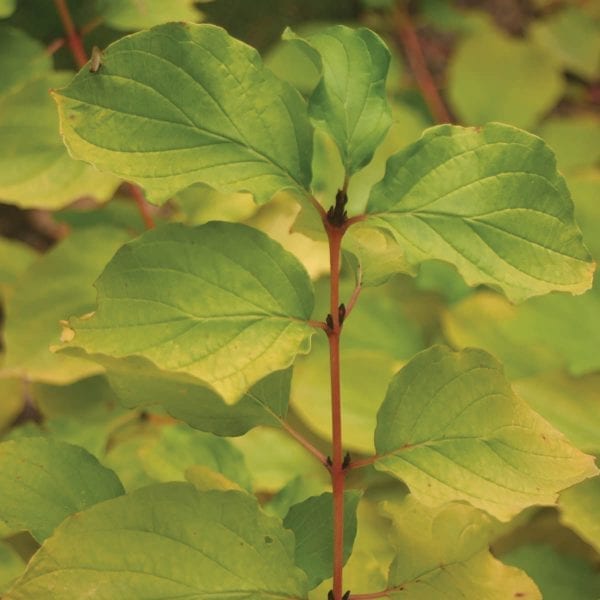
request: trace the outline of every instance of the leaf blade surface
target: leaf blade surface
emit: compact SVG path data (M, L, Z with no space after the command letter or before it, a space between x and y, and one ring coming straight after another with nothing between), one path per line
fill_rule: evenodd
M188 374L209 384L230 403L267 374L288 367L296 355L308 351L310 334L315 330L308 323L313 307L312 284L303 266L289 253L263 233L239 224L212 222L195 228L170 225L150 231L121 249L107 267L96 285L98 290L98 309L93 318L72 319L71 325L75 332L74 338L66 347L82 348L89 354L99 354L117 358L132 356L145 358L163 370Z
M573 205L563 178L556 170L554 155L541 139L507 125L492 123L478 129L444 125L428 129L419 141L389 159L384 179L373 188L368 202L366 222L391 232L404 251L408 262L415 265L432 258L453 263L469 285L486 284L501 290L513 301L521 301L529 297L555 291L568 291L574 294L584 293L591 285L594 264L581 239L581 234L573 219Z
M435 346L416 356L393 378L378 415L375 443L378 456L374 466L406 481L418 501L432 506L453 500L464 500L502 520L507 520L528 506L555 504L558 491L597 473L593 458L580 452L513 393L498 362L485 352L473 349L455 353L443 347Z
M176 192L201 181L223 192L251 191L259 203L267 201L279 190L288 189L305 196L311 177L312 132L305 105L297 92L266 69L256 51L231 37L217 26L169 23L121 39L105 51L101 69L96 74L83 69L69 85L55 93L65 142L73 156L143 185L150 200L161 203Z

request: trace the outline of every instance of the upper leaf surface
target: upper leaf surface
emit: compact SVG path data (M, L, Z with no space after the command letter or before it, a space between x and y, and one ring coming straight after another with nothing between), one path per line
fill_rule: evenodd
M534 39L567 70L576 74L583 78L592 80L600 75L600 25L598 19L593 17L577 5L568 6L564 9L553 13L548 18L532 22L531 32Z
M6 600L22 600L47 596L50 589L55 600L68 600L85 597L92 589L97 598L135 598L139 600L162 598L210 598L260 600L306 598L306 577L293 563L294 544L291 532L284 530L279 521L261 513L255 499L243 493L214 491L199 493L190 484L172 483L155 485L97 506L64 523L32 559L25 574L5 596Z
M537 504L554 504L558 491L597 473L593 459L571 446L563 436L535 413L513 393L498 362L484 351L469 349L455 353L443 347L434 347L419 354L393 378L378 415L375 444L379 456L375 465L406 481L415 497L425 504L434 505L453 500L465 500L501 519L507 520L526 507Z
M111 196L119 181L109 174L103 173L84 163L73 161L69 156L59 135L56 109L48 93L49 88L64 85L70 78L69 72L53 72L51 58L40 43L17 30L7 27L0 27L0 139L0 196L3 200L26 208L35 207L49 209L61 207L84 195L91 195L101 200L106 200Z
M305 195L311 180L312 129L303 100L293 88L277 79L263 64L256 51L231 37L223 29L210 25L170 23L120 39L105 51L100 69L95 74L84 68L68 86L55 93L65 141L73 156L143 185L151 201L162 202L176 192L194 183L203 182L222 191L250 191L260 203L282 189L291 189Z
M558 101L564 92L565 85L560 66L550 54L527 38L512 37L487 24L478 26L476 33L469 35L457 45L448 69L448 97L456 114L467 125L481 125L490 121L501 121L527 129L533 128L537 123Z
M68 383L99 370L94 364L51 353L48 346L59 343L60 331L59 321L73 314L82 314L94 309L95 293L92 285L111 256L130 237L126 232L109 227L92 227L85 230L74 232L50 251L37 259L21 277L11 293L6 306L6 318L5 333L6 357L2 370L11 375L27 376L31 380L61 384Z
M386 99L385 83L390 61L390 53L380 38L373 32L365 28L353 29L339 25L309 36L305 40L296 36L288 30L284 34L284 38L295 42L308 53L321 72L321 78L309 101L310 116L331 135L340 150L342 161L348 176L365 166L371 159L375 150L391 126L391 112Z
M41 43L18 29L2 25L0 29L0 93L5 93L12 88L27 81L47 74L52 71L52 58Z
M567 367L572 374L580 375L597 371L600 367L600 355L597 351L600 344L600 279L596 278L592 290L583 295L575 297L564 294L550 294L544 297L533 298L516 307L511 305L499 295L488 292L480 292L454 305L444 315L444 334L454 347L474 346L484 348L499 358L504 365L509 377L523 377L539 372Z
M367 222L390 231L404 250L408 262L415 265L428 259L438 259L453 263L469 285L484 284L500 289L514 302L555 290L580 294L590 287L594 265L581 239L581 234L574 221L572 203L563 178L557 171L553 154L540 138L506 125L492 123L480 129L443 125L427 130L419 141L389 159L384 179L373 188L367 208Z
M464 504L452 503L433 510L418 503L411 495L399 504L384 503L384 513L392 519L393 525L391 539L397 550L397 554L390 568L388 585L389 597L405 600L430 600L437 597L446 600L462 600L466 598L485 598L489 600L502 600L521 597L536 600L541 600L541 595L532 581L521 571L503 564L489 553L488 544L496 526L488 516Z
M211 385L230 403L267 374L290 365L297 353L308 351L308 338L314 330L308 323L313 307L312 284L303 266L278 244L264 234L244 225L212 222L196 228L170 225L148 232L122 248L108 265L96 285L98 292L98 311L93 317L71 320L76 335L70 345L83 348L87 353L121 357L136 355L148 359L161 369L187 373Z
M82 448L48 439L34 437L0 443L0 519L16 530L29 530L40 543L68 516L101 501L121 495L124 489L114 472L100 465L94 457Z

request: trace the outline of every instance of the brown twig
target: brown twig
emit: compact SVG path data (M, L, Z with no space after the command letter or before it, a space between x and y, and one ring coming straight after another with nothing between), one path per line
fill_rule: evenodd
M88 59L86 52L83 46L82 40L80 35L77 31L65 0L53 0L65 31L67 35L67 43L70 49L76 63L79 68L83 67L87 63Z
M127 182L126 186L130 194L135 201L142 218L147 229L151 229L155 227L155 223L149 209L148 204L140 188L134 184Z
M46 53L51 56L52 55L65 45L65 38L58 38L49 44L46 48Z
M405 53L415 80L434 119L438 123L451 123L452 119L446 106L442 99L428 67L419 39L411 19L406 9L402 6L396 5L392 13L394 26L397 37Z

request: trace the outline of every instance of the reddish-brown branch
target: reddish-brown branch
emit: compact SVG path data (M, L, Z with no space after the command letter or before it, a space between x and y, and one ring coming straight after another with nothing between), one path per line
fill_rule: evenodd
M126 185L129 192L135 201L142 218L147 229L151 229L155 227L155 223L149 209L148 204L140 188L133 184L128 182Z
M331 404L332 426L332 457L330 471L331 475L333 498L333 596L334 600L341 600L343 592L342 574L343 570L343 543L345 469L343 465L342 421L341 408L340 355L340 343L341 325L339 315L339 292L341 245L344 229L330 224L325 220L325 227L328 235L330 252L330 322L332 326L328 332L330 356Z
M328 330L327 324L325 322L313 320L309 320L308 323L311 326L318 329L322 329L323 331L327 332Z
M366 214L360 214L352 217L348 218L344 225L344 231L354 224L359 222L364 221L368 218Z
M404 50L415 80L433 117L437 123L451 123L452 119L440 95L429 69L416 31L409 15L405 8L398 5L393 11L392 16L396 34Z
M350 469L356 469L371 465L379 458L379 455L373 455L371 457L354 461L351 461L347 468Z
M288 423L282 420L281 424L284 430L309 452L311 454L316 458L327 468L329 467L326 456L322 453L305 438L297 431L291 427Z
M65 0L53 0L65 31L67 35L67 43L78 67L81 68L89 61L80 36L76 29L69 10Z
M63 38L58 38L49 44L46 48L46 50L47 54L52 55L65 45L65 39Z

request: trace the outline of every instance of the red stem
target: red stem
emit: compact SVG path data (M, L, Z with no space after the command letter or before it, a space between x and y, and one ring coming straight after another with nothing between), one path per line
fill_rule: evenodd
M406 54L412 73L433 117L437 123L451 123L452 119L440 95L429 69L417 34L407 11L397 5L392 14L397 35Z
M80 36L76 29L69 10L65 0L53 0L65 31L67 35L67 43L78 67L81 68L89 61Z
M330 252L330 313L333 326L328 332L330 356L331 402L332 428L332 462L330 470L332 485L333 499L333 600L341 600L343 592L343 542L345 470L343 466L342 424L341 405L340 366L340 343L341 326L339 318L339 291L341 242L345 229L331 225L325 220L325 227L328 235Z
M127 187L131 196L132 196L136 203L145 225L146 229L151 229L155 227L155 223L150 212L147 202L142 192L138 186L128 182Z

